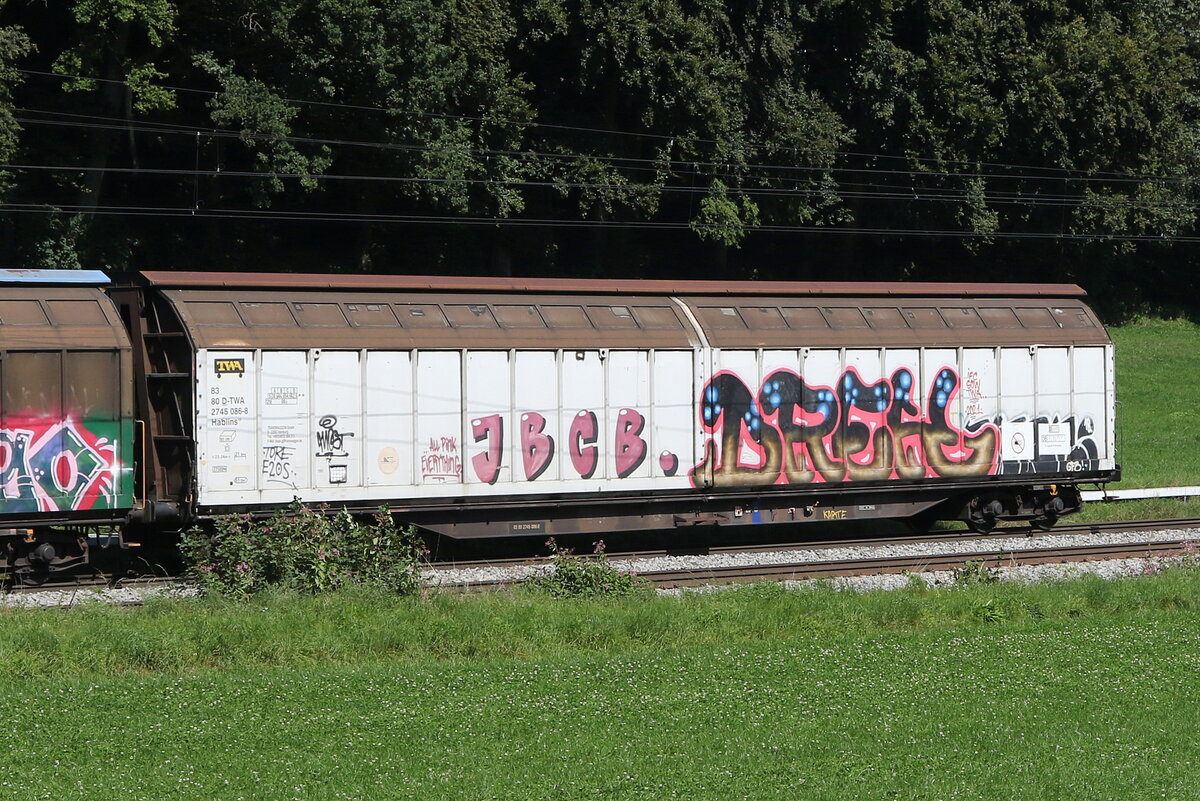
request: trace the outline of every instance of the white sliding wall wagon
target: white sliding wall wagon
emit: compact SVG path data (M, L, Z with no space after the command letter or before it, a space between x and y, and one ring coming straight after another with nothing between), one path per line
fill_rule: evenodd
M397 516L452 536L469 537L723 525L747 525L872 517L960 518L983 530L1008 517L1046 525L1079 507L1077 485L1115 478L1113 344L1075 286L629 282L146 273L135 346L149 379L151 478L159 497L185 497L193 516L267 512L294 499L364 510L387 504Z

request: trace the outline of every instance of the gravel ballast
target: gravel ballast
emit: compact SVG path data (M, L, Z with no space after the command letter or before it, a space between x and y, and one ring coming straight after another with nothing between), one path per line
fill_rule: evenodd
M1164 529L1151 531L1065 535L1023 535L975 540L909 542L893 544L801 549L779 551L676 556L660 556L637 559L610 558L607 563L615 568L640 573L716 569L746 566L946 555L966 555L999 551L1016 552L1059 547L1076 547L1184 540L1200 542L1200 529ZM518 582L540 572L551 570L551 566L506 566L458 569L431 569L424 572L423 577L430 586ZM1069 563L1059 566L1061 571L1085 571L1108 577L1111 570L1124 569L1119 575L1144 572L1152 559L1119 559L1099 562ZM869 589L888 589L905 584L908 578L896 575L838 578L833 585ZM1038 580L1051 574L1039 571L1048 565L1001 568L1001 580ZM947 581L951 575L945 571L920 574L930 581Z
M714 569L761 565L947 555L965 555L1003 551L1013 553L1055 547L1076 547L1184 540L1200 544L1200 529L1166 529L1149 531L1063 535L1023 535L975 540L910 542L892 544L700 555L660 556L637 559L610 558L607 563L617 569L640 573ZM85 603L136 604L152 596L195 596L196 589L184 586L140 588L48 590L43 592L8 594L0 598L0 605L8 607L67 607ZM1150 573L1164 562L1161 557L1155 557L1001 567L996 570L1000 581L1028 582L1047 581L1088 574L1107 579ZM554 568L549 565L475 567L463 569L429 568L421 574L426 584L432 587L487 583L514 583ZM954 580L951 571L929 571L918 573L838 577L821 580L837 588L861 592L903 588L916 576L930 585L948 584ZM672 595L720 590L722 586L659 589L660 594ZM787 580L783 585L799 587L814 583L809 580Z

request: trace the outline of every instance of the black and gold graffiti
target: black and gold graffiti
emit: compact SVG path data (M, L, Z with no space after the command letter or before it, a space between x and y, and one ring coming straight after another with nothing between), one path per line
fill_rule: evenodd
M740 377L730 372L717 373L705 386L700 403L701 425L707 436L702 460L689 473L693 485L738 486L974 476L992 473L997 469L998 429L988 422L971 432L952 426L946 413L959 387L959 378L951 367L939 369L928 393L924 411L914 403L914 377L908 368L897 369L891 377L867 384L853 368L843 373L835 387L809 385L801 375L786 369L770 373L755 396ZM756 456L751 463L742 462L744 450Z

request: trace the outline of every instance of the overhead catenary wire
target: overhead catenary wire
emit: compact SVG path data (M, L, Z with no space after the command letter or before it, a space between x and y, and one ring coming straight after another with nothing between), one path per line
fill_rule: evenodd
M931 178L1043 181L1059 184L1066 180L1075 183L1107 185L1112 184L1143 184L1157 182L1167 184L1194 184L1198 179L1190 176L1141 178L1127 177L1108 178L1082 175L1071 177L1016 174L1002 175L978 172L959 172L924 170L897 170L834 166L747 164L732 165L728 162L706 161L690 159L662 159L544 151L483 148L439 147L429 145L311 137L285 136L227 129L177 125L123 123L111 118L24 109L19 109L23 113L39 113L115 121L99 123L44 119L16 116L16 121L22 124L73 128L167 134L194 137L197 132L215 138L353 147L410 152L454 152L480 156L504 156L520 159L554 159L570 161L599 161L609 163L618 169L687 174L689 165L696 174L708 174L712 171L698 168L725 168L730 177L745 177L754 171L793 172L822 175L837 173L845 174Z
M145 176L222 178L241 178L257 180L310 180L320 182L338 181L451 186L495 186L509 188L576 189L677 194L707 194L711 191L708 187L561 181L540 181L487 178L264 172L223 169L129 167L2 163L0 169L18 171L39 171L114 174ZM790 197L816 198L830 196L846 199L916 202L973 203L967 189L919 190L882 184L857 184L877 191L839 189L779 188L738 188L737 193L753 197L785 198ZM988 193L987 202L991 204L1037 207L1081 206L1088 202L1088 198L1077 195L1036 194L998 191ZM1200 208L1200 204L1186 201L1158 201L1103 197L1092 199L1105 205L1133 208Z
M687 175L730 180L729 192L761 198L836 198L840 200L969 204L1072 208L1084 206L1143 209L1195 209L1198 205L1185 198L1160 198L1102 194L1149 184L1188 189L1196 179L1190 176L1139 176L1030 166L1038 172L1056 171L1055 176L1011 171L1021 166L986 162L961 162L836 151L835 156L943 164L964 163L977 169L962 171L800 164L732 163L691 158L652 158L532 149L511 149L267 134L246 130L110 117L53 110L24 108L17 119L20 123L83 130L104 130L190 137L194 141L195 162L191 168L92 167L40 164L0 164L0 169L118 173L146 176L364 182L566 190L601 190L606 192L704 194L714 190L706 185L671 183ZM657 182L564 180L496 177L324 174L200 168L201 138L374 149L423 155L453 152L485 158L508 157L515 166L543 161L607 163L618 178L625 173L650 173ZM458 223L469 224L682 229L698 227L691 221L607 221L425 215L351 214L319 211L272 212L250 209L199 208L197 184L192 184L190 214L202 217L225 216L239 219ZM827 225L753 225L744 230L910 236L941 236L1004 239L1050 238L1142 242L1192 241L1179 235L1001 232L831 226ZM176 216L177 208L124 206L74 207L79 213ZM59 203L0 204L0 210L25 213L52 213L48 209L73 210ZM946 186L942 181L981 180L991 184L979 198L978 188ZM1053 187L1079 185L1087 194L1037 190L1037 183L1048 181ZM354 105L316 101L293 101L356 110ZM1008 171L1000 173L979 171L981 165ZM998 188L1012 181L1026 182L1014 188ZM493 120L437 114L451 118ZM186 89L212 96L211 91ZM841 176L866 180L846 181Z
M207 209L193 210L191 206L172 207L67 205L50 207L42 204L0 203L0 212L56 214L64 211L83 214L201 219L205 218L316 222L409 223L503 227L592 228L661 230L696 230L692 222L534 219L525 218L473 217L447 215L280 211L261 209ZM926 229L910 229L797 225L758 225L741 227L748 232L832 234L906 237L1023 240L1053 240L1173 243L1200 243L1200 236L1152 235L1119 235L1060 232L984 232Z

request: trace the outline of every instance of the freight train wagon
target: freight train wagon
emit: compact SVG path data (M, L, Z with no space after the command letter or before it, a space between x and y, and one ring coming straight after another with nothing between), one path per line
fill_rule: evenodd
M103 291L108 277L96 271L50 270L0 270L0 571L72 568L86 560L88 531L121 526L135 506L135 424L130 340L112 302Z
M774 524L866 518L963 519L982 531L1007 518L1046 526L1080 506L1077 484L1114 480L1114 347L1077 286L1045 285L665 282L148 272L112 294L121 309L133 351L132 383L142 439L131 445L128 415L105 412L121 432L109 497L116 506L128 498L129 453L135 457L136 521L144 528L232 512L266 514L295 499L364 511L388 504L399 518L455 538ZM109 359L121 361L126 333L107 310L94 333L106 338ZM129 385L106 389L114 410ZM51 300L38 300L49 319L58 319Z

